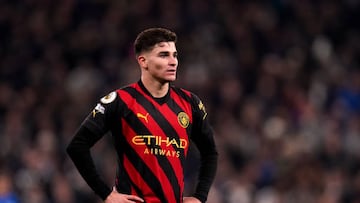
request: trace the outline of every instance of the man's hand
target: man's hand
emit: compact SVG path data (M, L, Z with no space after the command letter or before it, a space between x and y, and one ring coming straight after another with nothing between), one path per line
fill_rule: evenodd
M200 200L196 199L198 198L192 197L184 197L183 199L183 203L201 203Z
M145 201L141 198L137 196L133 195L129 195L120 193L116 191L115 187L114 186L113 190L105 200L104 202L107 203L134 203L143 202Z

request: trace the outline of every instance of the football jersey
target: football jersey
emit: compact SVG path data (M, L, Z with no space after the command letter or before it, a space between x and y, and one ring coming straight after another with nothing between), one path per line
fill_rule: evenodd
M207 115L204 105L197 96L190 92L170 85L168 93L162 98L153 98L140 81L117 90L102 98L85 120L82 125L95 134L104 134L110 131L112 135L118 159L117 172L115 187L121 193L137 195L142 198L148 203L181 203L184 189L184 165L191 139L202 152L208 149L214 151L215 147L213 137L213 132L207 121Z

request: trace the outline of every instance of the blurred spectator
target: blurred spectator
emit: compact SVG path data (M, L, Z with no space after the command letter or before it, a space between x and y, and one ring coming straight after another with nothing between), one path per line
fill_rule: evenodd
M19 199L13 188L13 182L11 174L2 169L0 169L0 203L19 203Z

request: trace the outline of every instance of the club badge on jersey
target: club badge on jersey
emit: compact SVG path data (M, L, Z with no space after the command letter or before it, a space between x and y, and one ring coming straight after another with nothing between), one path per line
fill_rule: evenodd
M187 128L190 122L189 120L189 116L184 112L180 112L178 115L178 121L180 125L184 128Z

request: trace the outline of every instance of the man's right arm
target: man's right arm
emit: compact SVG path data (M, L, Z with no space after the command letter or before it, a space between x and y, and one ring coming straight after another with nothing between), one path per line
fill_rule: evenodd
M100 177L97 171L93 160L91 156L90 149L104 134L99 133L95 133L91 131L83 125L81 125L68 146L66 150L81 175L93 191L98 195L104 200L105 200L112 191Z
M112 191L101 178L96 168L92 157L90 151L91 147L99 140L109 131L115 116L118 108L118 98L116 92L112 92L101 99L97 104L93 110L87 117L80 126L67 148L67 152L81 175L93 191L98 195L104 200L110 195Z

